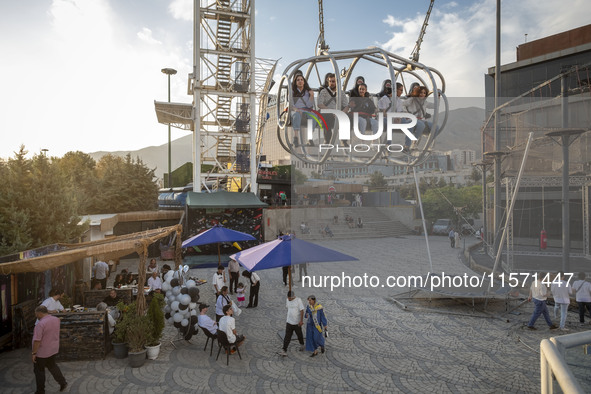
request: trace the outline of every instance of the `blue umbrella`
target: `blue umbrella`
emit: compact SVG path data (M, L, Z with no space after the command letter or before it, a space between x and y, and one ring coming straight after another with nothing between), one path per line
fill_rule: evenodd
M182 247L185 248L195 246L217 243L218 249L218 262L221 263L220 248L219 244L225 242L248 241L256 240L256 238L249 234L233 230L226 228L220 224L216 224L211 228L196 235L182 242Z
M299 240L293 235L284 235L275 240L258 245L230 256L230 257L238 262L248 270L253 271L294 265L302 263L306 263L344 261L355 261L359 259L307 241ZM291 291L291 269L289 272L289 286Z

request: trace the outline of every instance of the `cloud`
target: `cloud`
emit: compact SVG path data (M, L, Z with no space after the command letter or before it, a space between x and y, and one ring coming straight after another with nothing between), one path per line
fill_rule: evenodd
M496 0L478 0L468 7L443 7L443 9L434 8L429 23L420 52L420 62L441 71L445 78L448 96L461 97L484 96L484 75L495 63ZM524 41L524 33L528 33L528 41L544 37L587 24L588 18L584 0L562 0L559 14L552 0L523 0L519 2L502 3L501 17L502 35L501 64L515 62L515 47ZM407 56L412 52L424 19L423 15L400 20L389 15L383 22L391 27L398 27L389 40L380 45L391 52Z
M278 18L276 16L272 16L268 19L271 21L274 21Z
M143 41L149 44L162 44L162 42L153 38L151 30L145 27L142 30L137 33L137 36Z
M0 96L0 108L13 115L0 118L0 130L11 130L3 140L0 157L11 156L23 142L30 152L38 152L42 148L48 148L50 155L60 156L71 150L90 152L100 150L128 150L165 143L166 139L166 126L157 124L153 100L167 100L167 78L159 71L165 67L174 67L179 73L171 78L172 101L190 102L190 97L186 95L186 77L190 69L191 60L185 57L186 49L174 43L170 37L163 35L162 45L152 45L161 42L153 37L150 27L133 30L113 12L107 0L55 0L47 10L49 31L45 26L37 33L39 39L24 40L6 47L11 60L8 64L0 64L0 84L8 94ZM3 47L8 38L0 38ZM175 139L180 136L175 129Z
M391 15L387 15L386 19L385 19L381 22L385 23L391 27L400 26L401 26L405 23L404 22L396 19Z
M169 13L176 19L188 21L193 21L193 0L173 0L170 4L168 8Z

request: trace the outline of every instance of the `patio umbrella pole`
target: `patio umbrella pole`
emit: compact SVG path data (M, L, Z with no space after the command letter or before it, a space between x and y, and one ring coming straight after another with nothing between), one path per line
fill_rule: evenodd
M289 290L291 293L292 287L292 266L289 266Z

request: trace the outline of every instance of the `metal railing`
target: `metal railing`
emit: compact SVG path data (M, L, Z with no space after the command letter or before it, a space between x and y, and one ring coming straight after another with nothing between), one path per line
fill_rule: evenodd
M591 344L591 331L586 331L542 340L540 344L540 352L541 394L549 394L553 393L553 384L552 377L554 376L563 392L568 393L586 393L568 366L565 358L566 350L570 348Z

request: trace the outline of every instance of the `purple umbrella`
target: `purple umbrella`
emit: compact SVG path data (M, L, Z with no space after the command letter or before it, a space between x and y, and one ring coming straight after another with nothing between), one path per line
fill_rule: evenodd
M217 243L218 253L218 263L221 263L220 248L220 243L226 242L247 241L252 241L257 239L251 235L226 228L220 224L216 224L211 228L196 235L182 242L182 247L185 248L195 246Z
M288 266L304 263L344 261L357 261L357 258L305 241L298 239L293 235L286 235L278 238L278 239L261 244L232 255L230 257L238 262L249 271L254 271L273 268ZM289 288L291 291L291 269L289 272Z

